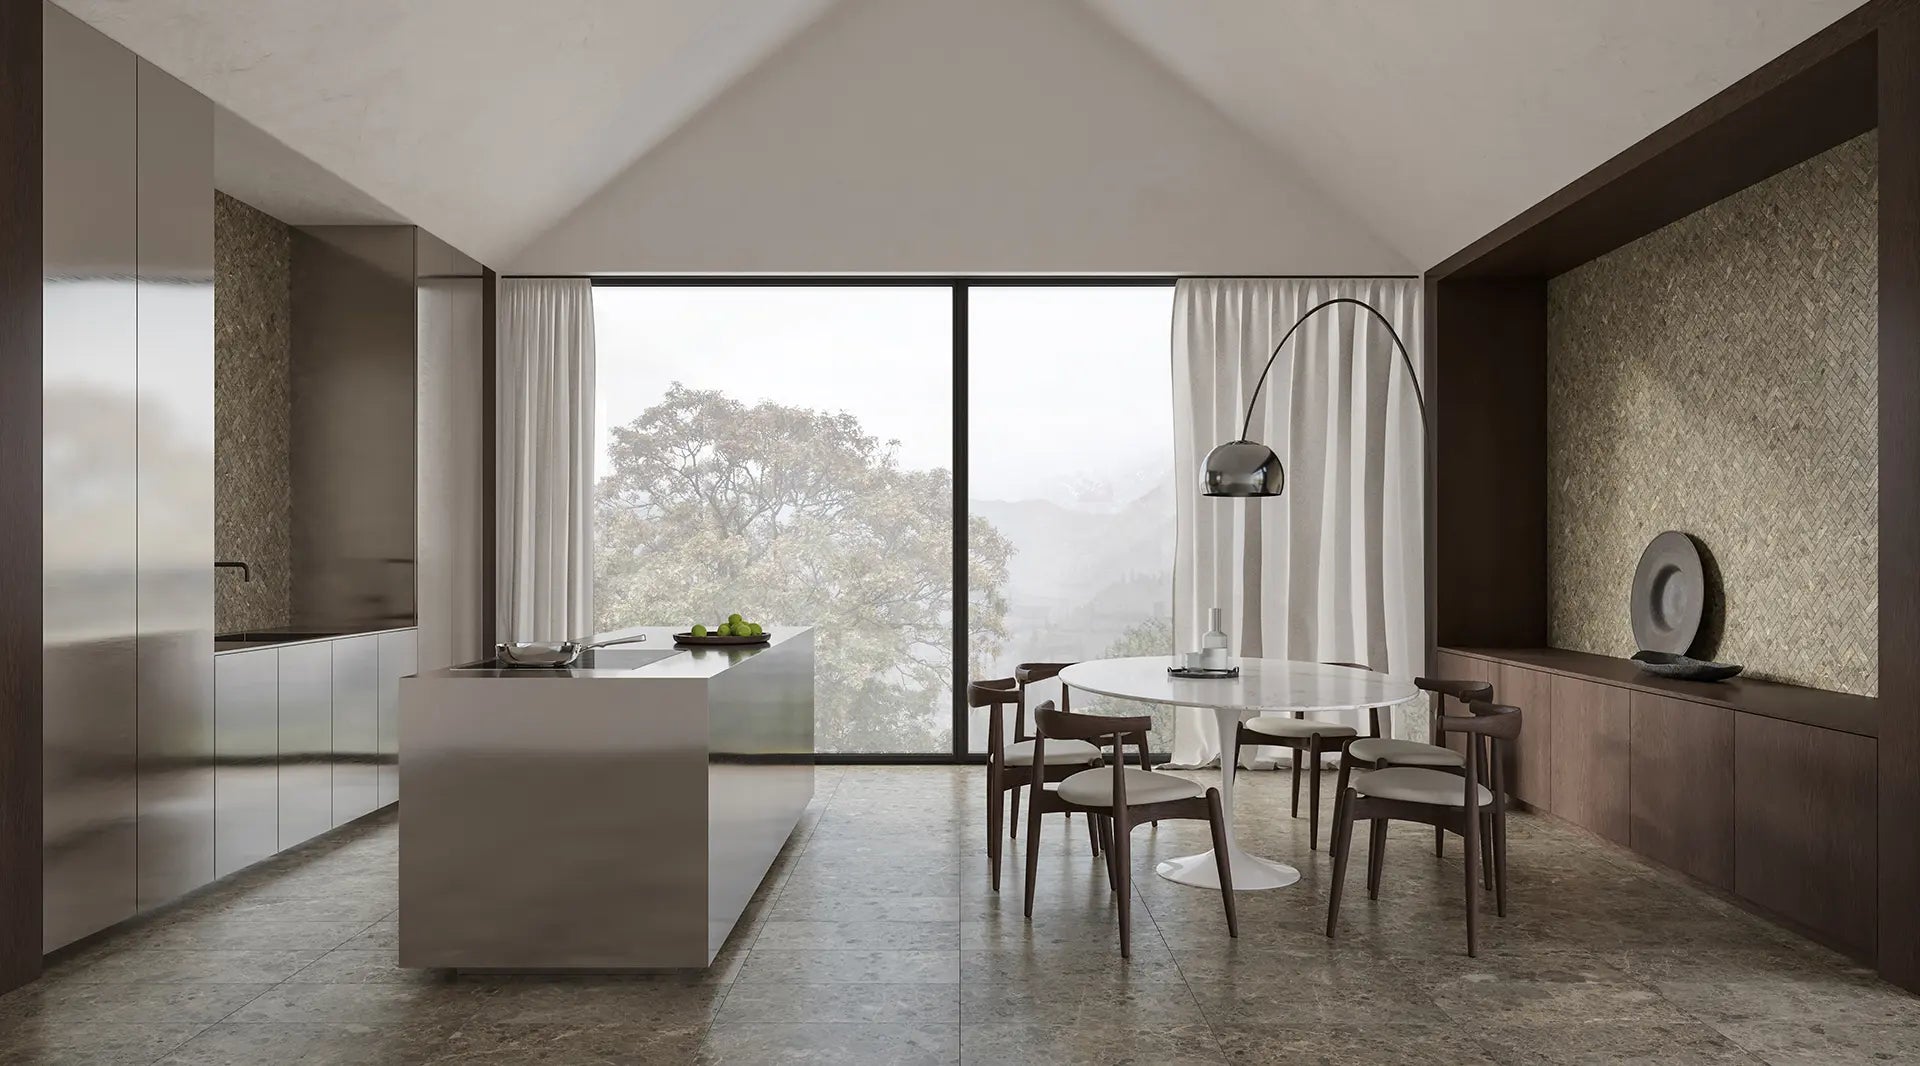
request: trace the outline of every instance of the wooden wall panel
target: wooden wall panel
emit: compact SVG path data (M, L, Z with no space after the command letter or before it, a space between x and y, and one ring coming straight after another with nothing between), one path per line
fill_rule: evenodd
M1734 711L1646 693L1630 693L1629 844L1635 851L1722 889L1732 890L1734 879Z
M1553 777L1551 812L1622 845L1629 843L1630 710L1627 690L1556 675L1551 682L1552 729L1551 744Z
M1750 901L1802 925L1855 953L1873 954L1876 928L1876 742L1870 739L1747 714L1734 715L1735 834L1735 891Z
M1879 864L1878 960L1882 975L1910 989L1920 990L1920 850L1920 686L1920 3L1908 3L1891 13L1877 35L1880 143L1879 214L1879 571L1880 721L1878 754Z
M1512 748L1514 759L1508 775L1515 798L1539 810L1552 810L1553 748L1552 675L1505 664L1497 664L1494 684L1496 699L1501 703L1518 707L1522 710L1522 729Z
M42 783L43 779L42 676L43 278L42 138L43 134L42 4L33 0L0 4L0 158L0 497L8 502L0 512L0 994L33 979L40 972L42 945Z
M1546 279L1469 281L1427 282L1427 342L1445 355L1435 360L1432 382L1435 522L1434 541L1435 639L1440 646L1531 647L1547 643L1546 497L1547 425L1546 398Z

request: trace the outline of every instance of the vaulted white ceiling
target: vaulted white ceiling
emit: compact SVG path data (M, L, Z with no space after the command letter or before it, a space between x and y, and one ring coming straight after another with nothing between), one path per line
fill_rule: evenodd
M825 56L853 57L842 99L951 96L967 85L929 28L968 40L981 87L1007 76L981 42L1000 34L1020 60L1021 91L1046 99L1045 72L1066 101L1085 97L1084 71L1096 66L1128 88L1091 124L1106 138L1084 150L1049 153L1046 166L1086 168L1089 187L1112 178L1098 169L1153 159L1154 144L1219 155L1231 181L1189 181L1175 190L1205 196L1242 189L1255 202L1211 205L1222 214L1258 215L1269 195L1286 199L1296 213L1338 215L1349 239L1419 268L1434 263L1845 13L1862 0L993 0L55 0L223 106L222 186L297 221L412 220L490 264L511 269L524 250L566 248L584 228L609 224L609 204L661 214L683 198L716 211L702 187L717 178L740 203L794 204L778 164L750 176L704 170L699 145L726 145L713 166L737 166L742 139L773 136L768 123L809 121L776 96ZM959 157L975 142L992 158L995 121L971 121L945 104L931 119L951 128ZM851 174L892 169L897 139L879 130L839 163ZM1068 270L1141 269L1103 242L1067 245ZM1115 150L1111 129L1118 106L1141 112L1144 145ZM911 62L870 61L888 50L928 57L942 83L931 89ZM1253 185L1244 170L1272 167L1275 192ZM1130 95L1151 84L1169 100L1153 107ZM1204 128L1198 140L1170 133L1169 121ZM589 269L618 269L603 246ZM956 21L978 16L980 33L955 32ZM1035 64L1038 47L1056 50L1058 65ZM627 227L622 239L645 243L646 224ZM780 269L809 270L792 249ZM670 257L627 269L676 269ZM1159 75L1118 72L1136 59ZM991 212L987 195L959 206ZM836 258L811 269L858 269ZM1047 121L1070 122L1073 114L1055 107ZM937 241L914 254L939 260Z

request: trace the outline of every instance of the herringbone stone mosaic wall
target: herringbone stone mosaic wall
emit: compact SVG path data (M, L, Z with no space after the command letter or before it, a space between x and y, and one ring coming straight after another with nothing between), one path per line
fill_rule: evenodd
M283 625L289 622L291 502L290 455L290 230L284 223L230 197L216 192L215 231L215 530L217 558L249 562L254 580L243 584L237 571L223 570L215 574L217 631L223 632Z
M1725 621L1716 646L1694 650L1744 665L1755 676L1868 695L1877 693L1877 398L1876 135L1871 132L1550 281L1548 295L1550 639L1558 647L1625 657L1635 650L1627 608L1639 552L1662 529L1689 531L1706 544L1721 574Z

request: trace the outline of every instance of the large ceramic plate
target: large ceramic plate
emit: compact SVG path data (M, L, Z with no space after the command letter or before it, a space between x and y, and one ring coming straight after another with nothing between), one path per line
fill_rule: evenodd
M673 638L676 644L686 646L745 646L767 644L770 640L770 634L743 637L710 635L701 637L694 636L690 632L675 633Z
M1705 605L1704 568L1699 548L1688 534L1670 530L1657 535L1643 552L1635 572L1630 603L1631 626L1639 649L1685 656L1698 634Z

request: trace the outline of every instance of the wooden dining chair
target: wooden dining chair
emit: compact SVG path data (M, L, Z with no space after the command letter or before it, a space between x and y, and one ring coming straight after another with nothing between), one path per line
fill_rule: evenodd
M1025 886L1025 916L1032 917L1037 879L1042 815L1053 812L1096 814L1105 840L1110 887L1117 896L1122 957L1131 958L1131 830L1142 821L1178 818L1206 820L1210 826L1229 934L1237 938L1237 918L1231 880L1223 810L1219 790L1176 775L1126 766L1123 759L1114 759L1109 767L1080 770L1063 780L1056 790L1038 789L1030 799ZM1114 717L1083 715L1057 710L1050 701L1035 708L1034 768L1037 775L1045 768L1052 750L1058 746L1147 731L1151 726L1151 716Z
M1358 731L1350 726L1306 717L1303 711L1264 714L1241 723L1236 734L1240 749L1263 746L1285 748L1291 751L1292 818L1299 817L1302 756L1311 766L1309 788L1310 850L1317 850L1318 817L1320 804L1321 755L1326 752L1344 752L1359 736ZM1370 737L1381 737L1380 708L1370 708ZM1360 670L1370 670L1361 664L1337 662L1322 664Z
M1015 743L1029 741L1030 737L1026 729L1029 686L1057 678L1061 671L1075 664L1066 662L1030 662L1016 665L1014 675L1021 697L1015 711ZM1091 743L1104 751L1111 747L1116 759L1123 758L1123 744L1131 744L1136 748L1141 768L1149 767L1148 733L1143 732L1126 737L1106 736L1092 739ZM1016 786L1013 793L1008 834L1010 838L1017 837L1020 809L1020 789ZM1063 682L1061 686L1059 710L1071 712L1070 690ZM1093 851L1098 854L1099 845L1096 840Z
M1015 677L970 682L967 692L969 707L989 709L987 776L987 847L992 890L998 892L1004 845L1002 831L1009 791L1014 794L1014 819L1018 820L1018 791L1032 784L1037 792L1045 791L1045 784L1060 782L1080 770L1103 762L1101 749L1087 742L1056 744L1052 765L1043 769L1034 764L1035 740L1007 741L1003 709L1020 704L1021 690ZM1089 834L1095 856L1098 852L1099 833L1089 816Z
M1336 790L1336 821L1339 816L1337 807L1346 790L1352 768L1375 769L1390 765L1426 767L1464 774L1465 758L1462 751L1445 745L1440 730L1440 719L1445 712L1446 698L1450 697L1466 705L1495 702L1494 688L1488 683L1480 681L1415 678L1415 684L1420 690L1438 695L1429 723L1430 743L1384 737L1380 734L1378 708L1373 709L1374 736L1353 741L1343 750ZM1445 829L1435 828L1435 856L1443 856ZM1483 862L1488 877L1493 877L1492 862Z
M1464 837L1467 955L1476 956L1479 895L1482 878L1482 833L1491 830L1491 860L1497 866L1496 913L1506 915L1505 757L1521 728L1521 709L1475 700L1468 716L1446 715L1440 722L1441 733L1459 733L1467 740L1463 775L1426 767L1392 766L1358 775L1340 797L1333 843L1335 862L1326 929L1329 939L1335 936L1354 823L1363 819L1371 822L1367 882L1369 899L1377 899L1384 865L1387 822L1393 819L1421 822ZM1491 788L1481 783L1480 770L1489 757Z

